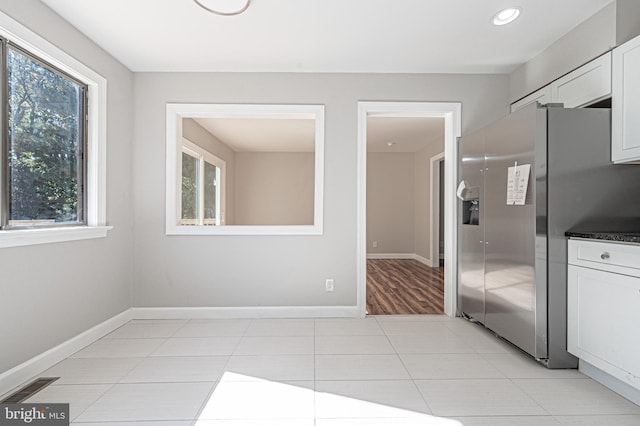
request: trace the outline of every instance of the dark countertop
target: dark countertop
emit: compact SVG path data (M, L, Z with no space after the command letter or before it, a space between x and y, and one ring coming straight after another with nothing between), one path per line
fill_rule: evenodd
M590 221L590 223L583 223L568 230L565 234L568 237L604 240L618 242L636 243L640 244L640 218L630 218L628 219L619 219L609 220L603 219Z
M627 232L603 231L589 232L585 231L579 232L573 231L569 231L564 234L568 237L605 240L616 242L636 243L640 244L640 232L633 233Z

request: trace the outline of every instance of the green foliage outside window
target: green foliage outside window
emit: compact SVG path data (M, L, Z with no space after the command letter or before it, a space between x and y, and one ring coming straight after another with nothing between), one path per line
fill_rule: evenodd
M182 214L181 218L194 220L198 218L198 176L199 160L183 152L182 157Z
M8 160L10 185L9 200L9 224L51 222L83 222L83 146L84 86L59 73L53 71L15 49L9 48L7 65L8 71Z

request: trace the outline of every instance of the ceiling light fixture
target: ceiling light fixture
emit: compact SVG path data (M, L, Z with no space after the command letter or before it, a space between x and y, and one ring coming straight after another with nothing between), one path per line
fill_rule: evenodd
M218 15L229 16L237 15L243 13L249 6L251 0L193 0L197 5L210 12Z
M500 26L508 24L512 22L517 19L520 14L520 8L505 8L494 15L492 19L493 25Z
M391 147L397 143L395 142L387 142L387 146L390 147Z

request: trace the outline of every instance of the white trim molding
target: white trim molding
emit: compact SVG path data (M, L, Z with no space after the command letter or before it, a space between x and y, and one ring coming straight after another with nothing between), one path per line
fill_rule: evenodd
M439 233L440 223L440 171L439 162L445 158L445 153L443 152L433 156L430 160L431 190L430 193L430 214L431 218L430 225L430 260L432 264L439 265L439 260L444 257L444 253L440 253L440 231Z
M40 354L11 369L0 374L0 396L8 392L75 353L125 324L132 319L131 310L127 310L99 324Z
M87 168L87 226L40 229L35 232L23 232L23 230L0 230L0 248L18 246L50 243L83 239L104 237L112 227L106 226L106 154L107 124L107 80L96 72L4 13L0 12L0 35L87 85L88 91Z
M132 319L235 319L284 318L354 318L359 316L358 306L297 306L285 307L281 306L267 307L163 307L159 308L149 307L140 307L132 308Z
M415 260L429 267L433 267L433 264L431 260L419 255L415 253L367 253L367 259L396 259Z
M444 135L445 157L451 161L445 161L445 233L444 310L447 315L454 316L456 312L457 286L457 238L456 221L458 208L454 191L457 174L457 160L458 152L456 140L461 134L461 102L358 102L357 178L357 299L361 317L366 315L366 258L367 254L366 237L366 178L367 118L371 116L394 117L433 117L444 118L445 136Z
M580 358L579 363L579 371L582 373L598 382L624 397L637 405L640 405L640 390L632 386L607 372L600 369L587 362Z
M359 306L277 306L273 307L143 307L131 308L107 320L28 360L17 366L0 374L0 395L3 395L23 384L34 377L132 320L199 319L232 319L239 318L243 319L276 318L355 318L360 316Z
M4 231L0 231L0 248L34 245L52 243L99 238L103 238L107 236L107 232L114 228L111 226L72 226L68 227L35 229L24 229Z

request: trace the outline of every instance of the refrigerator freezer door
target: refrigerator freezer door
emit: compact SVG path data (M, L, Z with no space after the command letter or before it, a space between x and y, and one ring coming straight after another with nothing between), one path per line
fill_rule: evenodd
M487 128L485 144L486 149L485 196L485 326L537 358L546 358L546 348L541 348L537 345L536 302L536 271L536 244L546 244L536 238L536 204L537 178L545 173L539 169L545 165L536 163L536 145L546 146L544 135L538 134L536 118L539 110L534 105L514 113ZM531 164L528 187L524 205L507 205L508 168L513 166ZM541 284L546 286L546 280Z
M462 212L458 225L461 251L459 257L459 311L484 324L484 226L483 203L484 149L484 133L479 132L465 136L460 141L459 147L460 153L460 180L466 184L461 197Z

